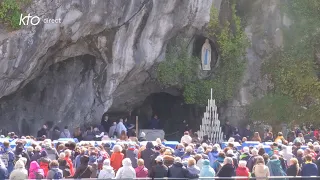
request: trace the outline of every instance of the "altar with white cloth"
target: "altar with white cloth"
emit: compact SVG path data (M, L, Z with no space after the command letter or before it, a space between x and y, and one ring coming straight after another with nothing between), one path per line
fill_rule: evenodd
M165 132L161 129L141 129L139 130L139 134L140 136L141 132L144 132L146 135L146 137L145 137L147 141L154 141L158 138L162 139L160 140L164 139L165 135Z

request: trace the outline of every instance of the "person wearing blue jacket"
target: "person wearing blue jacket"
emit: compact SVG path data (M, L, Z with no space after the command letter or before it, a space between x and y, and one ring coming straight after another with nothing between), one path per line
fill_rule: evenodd
M8 170L7 169L5 165L1 159L0 162L0 180L3 180L8 178L9 176Z
M4 147L2 152L1 153L0 157L1 157L2 162L7 170L9 174L13 171L14 167L14 162L15 156L12 150L11 149L8 141L5 141L3 144Z
M210 166L210 164L209 160L205 159L203 162L203 165L200 171L200 175L198 176L203 177L215 177L215 173L216 174L214 169Z
M318 168L316 164L312 162L312 156L310 155L306 155L305 157L306 161L304 165L303 166L302 165L301 176L318 176Z
M212 151L208 153L208 155L211 167L213 167L213 164L217 159L219 155L218 149L217 146L213 146Z
M217 172L222 168L224 161L224 160L226 156L224 152L219 152L218 159L217 157L216 161L214 161L211 167L213 168L215 172Z
M182 158L181 157L186 153L184 152L184 148L183 144L179 143L181 144L178 144L174 152L174 156Z

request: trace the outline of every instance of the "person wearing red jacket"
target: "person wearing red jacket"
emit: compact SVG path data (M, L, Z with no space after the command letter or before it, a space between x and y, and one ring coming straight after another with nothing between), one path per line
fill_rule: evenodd
M110 161L111 161L111 165L114 169L116 173L120 168L122 165L122 161L124 158L124 154L120 152L122 152L122 147L119 145L115 145L113 148L113 153L112 153Z
M249 180L250 172L249 174L249 170L246 166L247 162L243 160L240 160L238 166L238 168L236 170L236 176L243 177L248 177L247 179L241 179L242 180ZM237 179L237 180L241 180L239 179Z

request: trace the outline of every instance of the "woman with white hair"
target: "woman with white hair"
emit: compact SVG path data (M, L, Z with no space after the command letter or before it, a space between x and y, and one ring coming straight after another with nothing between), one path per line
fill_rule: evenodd
M217 174L218 177L231 177L235 175L235 170L233 164L233 159L231 157L227 157L224 159L224 163L222 164L224 164L220 170Z
M122 161L124 157L124 154L120 152L122 152L122 147L119 145L115 145L113 148L113 152L110 159L111 163L111 165L114 169L115 171L119 171L118 170L121 166Z
M249 177L250 175L249 170L246 166L247 162L244 160L240 160L238 166L238 168L236 170L236 176L245 177ZM242 179L245 180L249 180L247 179Z
M123 167L122 167L117 171L116 175L116 179L131 179L136 178L136 173L133 167L132 168L131 160L128 158L126 158L122 160L122 163Z

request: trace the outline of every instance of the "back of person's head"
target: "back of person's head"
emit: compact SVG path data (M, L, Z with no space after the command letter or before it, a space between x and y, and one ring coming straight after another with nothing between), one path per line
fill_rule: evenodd
M50 168L57 167L59 167L59 164L57 160L52 160L49 165Z
M308 162L312 161L312 156L309 154L305 156L306 161L310 161Z
M218 153L218 157L225 158L226 155L225 154L223 151L221 151Z
M233 159L231 157L227 157L224 159L224 163L227 164L233 164Z
M126 158L122 160L122 165L125 166L131 166L132 164L131 160L129 159L131 158Z
M9 144L10 145L9 141L5 141L4 140L3 145L5 148L9 148Z
M254 147L251 151L251 152L253 156L257 156L258 154L258 150L255 148Z
M41 153L41 157L47 157L48 154L47 153L44 149Z
M71 155L71 151L68 149L64 151L66 157L70 157Z
M193 150L191 146L187 146L186 149L186 151L187 153L191 153Z
M283 133L282 132L278 132L278 136L283 136Z
M68 129L68 126L65 126L64 129Z
M27 147L27 149L28 152L33 152L34 150L35 149L31 146Z
M256 164L265 164L264 158L262 156L258 156L257 158L256 156Z
M303 155L304 153L305 152L301 149L298 149L297 151L297 155Z
M245 146L244 148L243 146L243 152L245 153L249 153L249 147Z
M89 156L87 155L83 155L80 159L80 163L83 164L88 164L89 160Z
M65 159L65 153L63 152L62 151L59 155L59 159Z
M182 161L180 157L175 157L174 159L174 163L181 163Z
M140 158L140 160L139 158L137 162L138 166L144 166L144 160Z
M15 165L15 169L24 169L25 168L25 164L22 160L18 159L20 160L16 161Z
M240 168L241 167L246 167L247 163L248 162L244 160L240 160L238 164Z
M196 160L195 159L191 157L191 158L188 159L188 165L189 167L195 165L196 164Z
M110 166L110 159L106 159L103 161L103 165L106 166Z
M121 152L122 151L122 147L119 145L115 145L113 148L113 152Z

